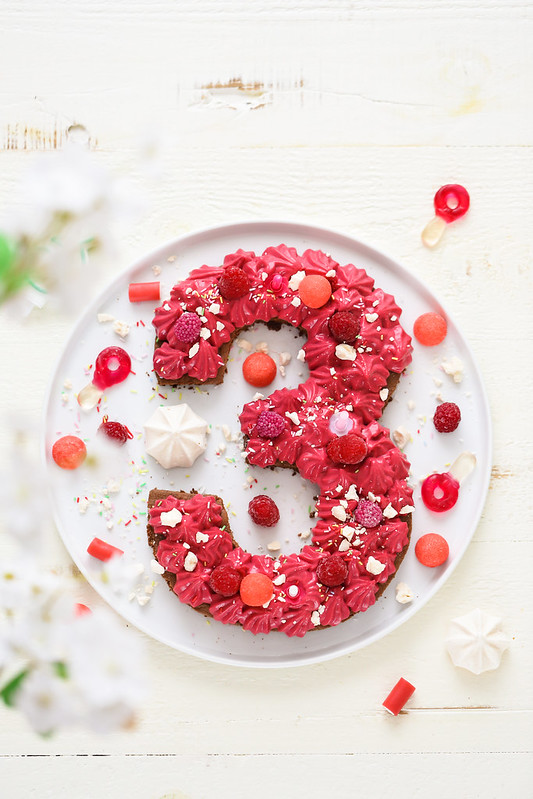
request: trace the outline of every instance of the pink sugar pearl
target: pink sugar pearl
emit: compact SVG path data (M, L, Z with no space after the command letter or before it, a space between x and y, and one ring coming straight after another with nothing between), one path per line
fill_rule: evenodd
M198 339L202 325L202 323L198 314L190 312L184 312L179 318L175 325L174 331L176 339L184 343L193 343Z
M383 518L382 510L378 504L369 500L361 499L358 504L355 513L355 518L358 524L367 528L371 528L380 524Z
M285 429L285 419L279 414L272 411L264 411L259 414L256 425L257 436L267 439L273 439L279 436Z

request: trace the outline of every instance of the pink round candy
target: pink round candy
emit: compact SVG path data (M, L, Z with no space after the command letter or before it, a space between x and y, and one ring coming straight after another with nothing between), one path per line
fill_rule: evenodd
M104 390L111 386L121 382L126 379L131 370L131 361L130 357L126 351L119 347L111 346L101 351L96 359L93 379L93 383L99 390Z
M256 425L256 431L258 436L267 439L273 439L279 436L285 429L285 420L281 415L273 411L264 411L259 414Z
M444 512L450 509L456 504L459 493L459 483L453 476L448 473L440 474L436 473L427 477L422 484L421 491L422 499L427 508L435 512Z
M197 313L184 312L177 321L174 328L174 333L177 340L186 343L193 343L199 338L202 325L200 318Z
M358 524L364 527L369 528L375 527L380 524L383 518L382 510L378 504L372 501L361 499L358 504L355 513L355 518Z
M468 210L470 202L470 198L466 189L462 186L458 184L448 184L441 187L436 193L434 199L434 205L436 214L449 223L453 222L463 216Z
M350 417L348 411L340 411L342 412L335 413L330 417L329 424L329 430L333 433L339 436L345 435L351 431L355 425L354 421Z

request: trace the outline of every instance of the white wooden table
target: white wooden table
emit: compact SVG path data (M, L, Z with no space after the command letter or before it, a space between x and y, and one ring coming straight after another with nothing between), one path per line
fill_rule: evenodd
M4 797L124 797L142 799L221 797L472 797L531 796L533 689L531 574L533 567L531 515L532 426L530 413L532 324L531 270L533 9L532 0L411 0L397 3L390 0L68 0L3 0L1 9L0 90L1 205L10 204L13 189L33 152L61 147L70 125L84 125L98 159L113 168L136 172L139 142L153 133L164 142L163 170L146 215L124 240L120 260L110 266L110 277L147 250L193 228L247 218L294 218L347 231L394 254L443 298L469 339L485 379L493 414L495 439L493 478L484 515L467 554L444 588L409 622L367 649L325 664L272 672L231 668L200 661L147 640L152 691L135 731L103 737L74 730L43 741L16 712L1 712L0 777ZM33 321L21 328L0 315L3 410L39 418L47 380L69 326L64 320ZM453 667L442 645L448 620L477 607L504 617L512 642L499 670L478 677ZM420 231L430 217L433 191L442 183L464 182L473 197L470 214L448 230L440 247L431 253L420 244ZM392 719L380 706L390 687L402 674L418 687L406 713ZM70 560L57 539L46 554L52 567L69 570ZM96 605L101 600L80 580L79 599ZM1 442L8 441L5 416Z

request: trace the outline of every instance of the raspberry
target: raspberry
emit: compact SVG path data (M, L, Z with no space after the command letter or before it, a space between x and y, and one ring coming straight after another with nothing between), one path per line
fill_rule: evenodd
M72 470L76 469L82 464L86 457L87 451L84 442L76 436L65 436L56 441L52 449L52 456L56 464L63 469Z
M423 345L428 346L434 346L440 344L446 336L447 332L447 324L445 319L437 313L429 312L418 317L415 321L413 328L414 337Z
M366 443L362 437L354 433L351 433L334 439L327 444L327 453L333 462L340 465L352 465L360 463L365 457L368 451Z
M461 413L459 408L455 403L445 402L437 407L433 419L434 425L437 431L443 433L453 432L458 426L461 419Z
M222 563L214 569L209 579L208 584L212 591L219 594L224 597L229 597L235 595L239 590L242 578L238 570L229 563Z
M381 523L383 516L380 506L375 502L363 499L359 501L355 513L355 519L360 525L366 528L371 528L376 526Z
M335 587L341 585L346 579L348 575L348 569L346 564L340 555L328 555L320 561L317 567L317 578L322 584L328 587Z
M110 438L119 444L123 445L128 439L132 439L133 435L127 427L116 421L108 421L108 417L104 416L103 421L99 427L98 431L106 434Z
M186 343L194 343L199 337L202 323L197 313L188 312L184 312L179 318L174 327L174 333L177 340Z
M240 595L244 604L254 607L258 607L267 603L272 597L274 592L272 580L267 575L258 572L254 572L244 576L240 586Z
M256 425L256 431L258 436L267 439L275 439L284 431L286 426L284 418L278 413L271 411L264 411L259 414Z
M218 283L220 293L225 299L232 300L237 299L245 295L248 291L250 287L250 282L244 271L238 265L231 265L224 268Z
M248 507L249 514L254 522L259 525L267 527L273 527L279 520L280 516L278 508L276 504L271 498L266 495L258 495L251 500Z
M331 285L328 279L320 275L307 275L301 282L298 288L298 293L301 300L306 306L314 309L319 308L326 304L331 297L332 289Z
M422 536L417 542L415 546L415 555L421 564L433 568L441 565L446 561L449 555L449 546L445 538L438 534L434 533L429 533Z
M361 312L358 308L356 311L337 311L329 318L328 323L329 330L333 338L340 343L352 344L356 339L360 330L360 318Z
M243 363L242 369L244 378L249 384L255 387L264 387L270 384L275 378L277 371L276 363L270 356L263 352L255 352L248 356Z

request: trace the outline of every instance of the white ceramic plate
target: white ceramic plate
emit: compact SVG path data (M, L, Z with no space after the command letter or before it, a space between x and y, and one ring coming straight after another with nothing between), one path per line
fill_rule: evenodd
M412 541L427 531L441 532L451 544L447 564L433 570L419 565L411 546L397 576L375 606L334 628L309 633L303 638L289 638L278 631L263 637L207 619L179 601L160 576L150 573L151 552L146 541L146 497L152 487L220 493L229 504L231 524L238 542L252 551L263 552L274 536L282 542L282 553L299 550L302 542L297 533L310 527L308 513L316 487L295 475L246 467L236 443L225 442L218 425L227 424L235 434L239 431L238 413L256 391L244 382L240 367L246 353L234 344L224 385L205 389L174 390L157 386L152 371L153 331L151 321L156 303L129 303L128 282L161 279L163 297L196 266L221 263L224 255L240 248L260 252L268 246L284 243L302 251L307 248L324 250L340 263L352 262L365 269L386 292L392 293L403 310L402 323L409 333L417 316L428 310L443 311L441 304L420 281L389 257L348 236L326 229L276 221L233 224L186 235L140 260L110 286L89 308L68 339L51 383L45 414L45 453L57 526L69 553L88 581L123 617L153 637L177 649L213 661L252 667L288 667L330 659L367 645L387 634L418 611L448 578L465 551L479 520L488 488L491 462L490 416L481 378L467 343L447 312L448 334L444 344L429 349L416 344L413 359L382 419L391 430L402 424L413 436L405 451L415 480L435 471L444 471L462 450L475 451L479 465L462 488L457 506L446 514L431 514L422 504L417 481ZM185 400L213 426L205 458L199 459L191 469L176 469L166 472L144 451L142 428L158 404L172 404ZM122 548L128 562L141 563L157 584L150 601L144 606L102 580L102 564L85 552L94 535ZM122 344L131 355L135 374L107 392L100 411L81 412L74 396L90 380L88 368L105 346ZM284 379L279 374L270 390L296 385L307 377L307 367L294 358L301 344L297 331L287 327L277 333L259 325L243 334L251 342L268 341L271 352L290 351L293 356ZM61 471L50 457L52 442L65 434L76 434L85 439L93 461L72 472ZM279 530L253 531L246 509L252 495L264 492L272 495L280 507L283 523ZM125 423L136 436L124 448L102 455L101 436L95 436L103 414ZM464 421L455 433L439 436L431 422L438 390L446 400L458 402ZM458 385L440 369L441 359L458 354L465 366L464 381ZM123 343L109 324L97 322L97 313L108 313L132 327ZM405 581L416 593L413 603L402 606L395 601L395 583ZM106 496L105 485L110 477L121 484L120 492ZM154 278L153 265L161 266L161 276ZM246 481L248 474L255 480L251 490ZM217 455L221 442L226 443L226 451ZM71 381L72 389L64 389L65 380ZM437 389L434 379L443 381Z

